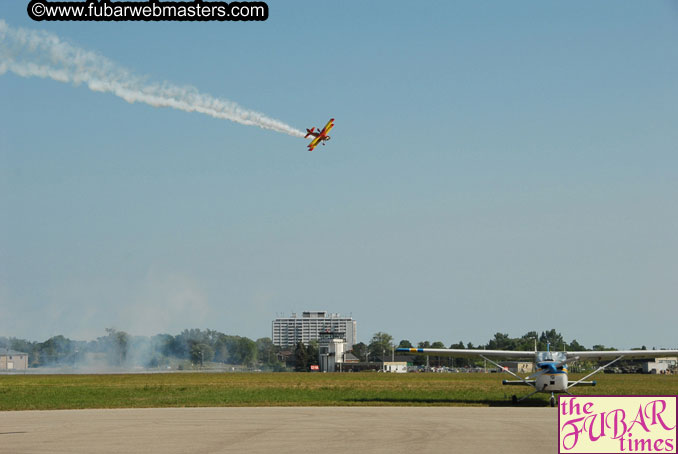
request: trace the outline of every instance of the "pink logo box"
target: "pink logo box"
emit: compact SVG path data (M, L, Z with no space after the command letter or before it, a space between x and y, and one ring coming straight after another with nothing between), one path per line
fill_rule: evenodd
M677 444L678 396L605 396L570 395L558 397L559 454L572 453L584 454L641 453L677 453Z

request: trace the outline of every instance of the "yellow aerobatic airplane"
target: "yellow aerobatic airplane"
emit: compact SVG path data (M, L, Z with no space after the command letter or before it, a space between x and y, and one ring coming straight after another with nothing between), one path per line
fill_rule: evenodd
M327 123L323 129L318 132L314 132L316 128L314 126L309 130L308 128L305 138L312 136L314 137L308 146L309 151L314 151L313 150L321 141L324 146L326 141L330 140L331 137L327 134L334 126L334 120L332 117Z

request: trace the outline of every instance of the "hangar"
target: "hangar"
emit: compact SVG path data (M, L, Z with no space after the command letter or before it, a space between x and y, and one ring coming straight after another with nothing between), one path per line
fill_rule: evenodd
M0 370L4 370L8 371L15 370L26 370L28 367L28 354L4 348L0 349Z

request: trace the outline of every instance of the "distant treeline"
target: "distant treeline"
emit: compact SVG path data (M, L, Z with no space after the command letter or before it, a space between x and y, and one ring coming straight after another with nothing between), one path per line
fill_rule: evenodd
M423 348L478 349L497 350L530 351L538 350L543 352L548 348L555 350L581 351L590 350L616 350L616 348L598 344L589 349L575 340L567 343L562 334L553 329L539 333L531 331L520 337L513 338L504 333L497 333L487 343L476 345L460 341L449 346L440 341L421 341L415 345L407 339L401 340L397 345L389 334L381 332L375 334L369 344L361 343L353 345L353 354L362 360L370 359L379 362L383 357L386 361L393 355L392 348L410 348L414 347ZM453 367L470 367L482 364L482 360L470 358L429 357L429 365ZM425 365L427 360L425 356L415 356L411 361L416 365ZM637 349L646 350L645 345Z
M314 342L307 346L300 344L286 352L282 352L267 337L254 340L244 337L225 334L214 330L186 329L177 335L159 334L151 337L131 335L111 328L106 330L106 335L91 341L75 341L59 335L42 342L29 341L15 338L0 337L0 347L29 354L29 367L52 366L174 368L183 368L183 363L202 366L206 363L220 363L264 370L309 370L310 365L318 364L318 344ZM448 346L439 341L424 341L416 343L416 347L437 348L507 350L533 351L536 345L537 350L546 350L549 344L551 350L583 351L588 349L575 340L568 342L554 329L539 333L531 331L520 337L512 338L507 334L497 333L485 344L475 345L461 341ZM352 352L360 361L376 361L389 360L397 347L415 347L409 340L401 340L397 345L390 334L379 332L374 334L369 344L361 342L353 346ZM463 358L436 358L432 364L454 367L473 366L478 360ZM415 364L424 364L427 358L419 356L411 358ZM593 345L591 350L616 350L602 345ZM647 349L644 345L638 349Z
M274 370L284 367L278 360L278 350L269 338L262 338L255 341L245 337L229 335L213 330L188 329L175 336L168 334L159 334L151 337L141 336L132 336L123 331L107 328L106 335L91 341L79 341L69 339L61 335L55 336L43 342L36 342L14 338L0 337L0 347L27 353L29 357L29 367L55 366L92 367L126 367L165 368L171 366L183 367L181 361L199 365L210 362L216 362L247 367L261 367Z

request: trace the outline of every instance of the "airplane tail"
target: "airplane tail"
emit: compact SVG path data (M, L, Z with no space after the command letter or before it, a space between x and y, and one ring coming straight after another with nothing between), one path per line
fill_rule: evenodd
M308 138L311 134L312 135L315 129L315 127L313 127L309 130L310 129L306 129L307 133L304 138Z

